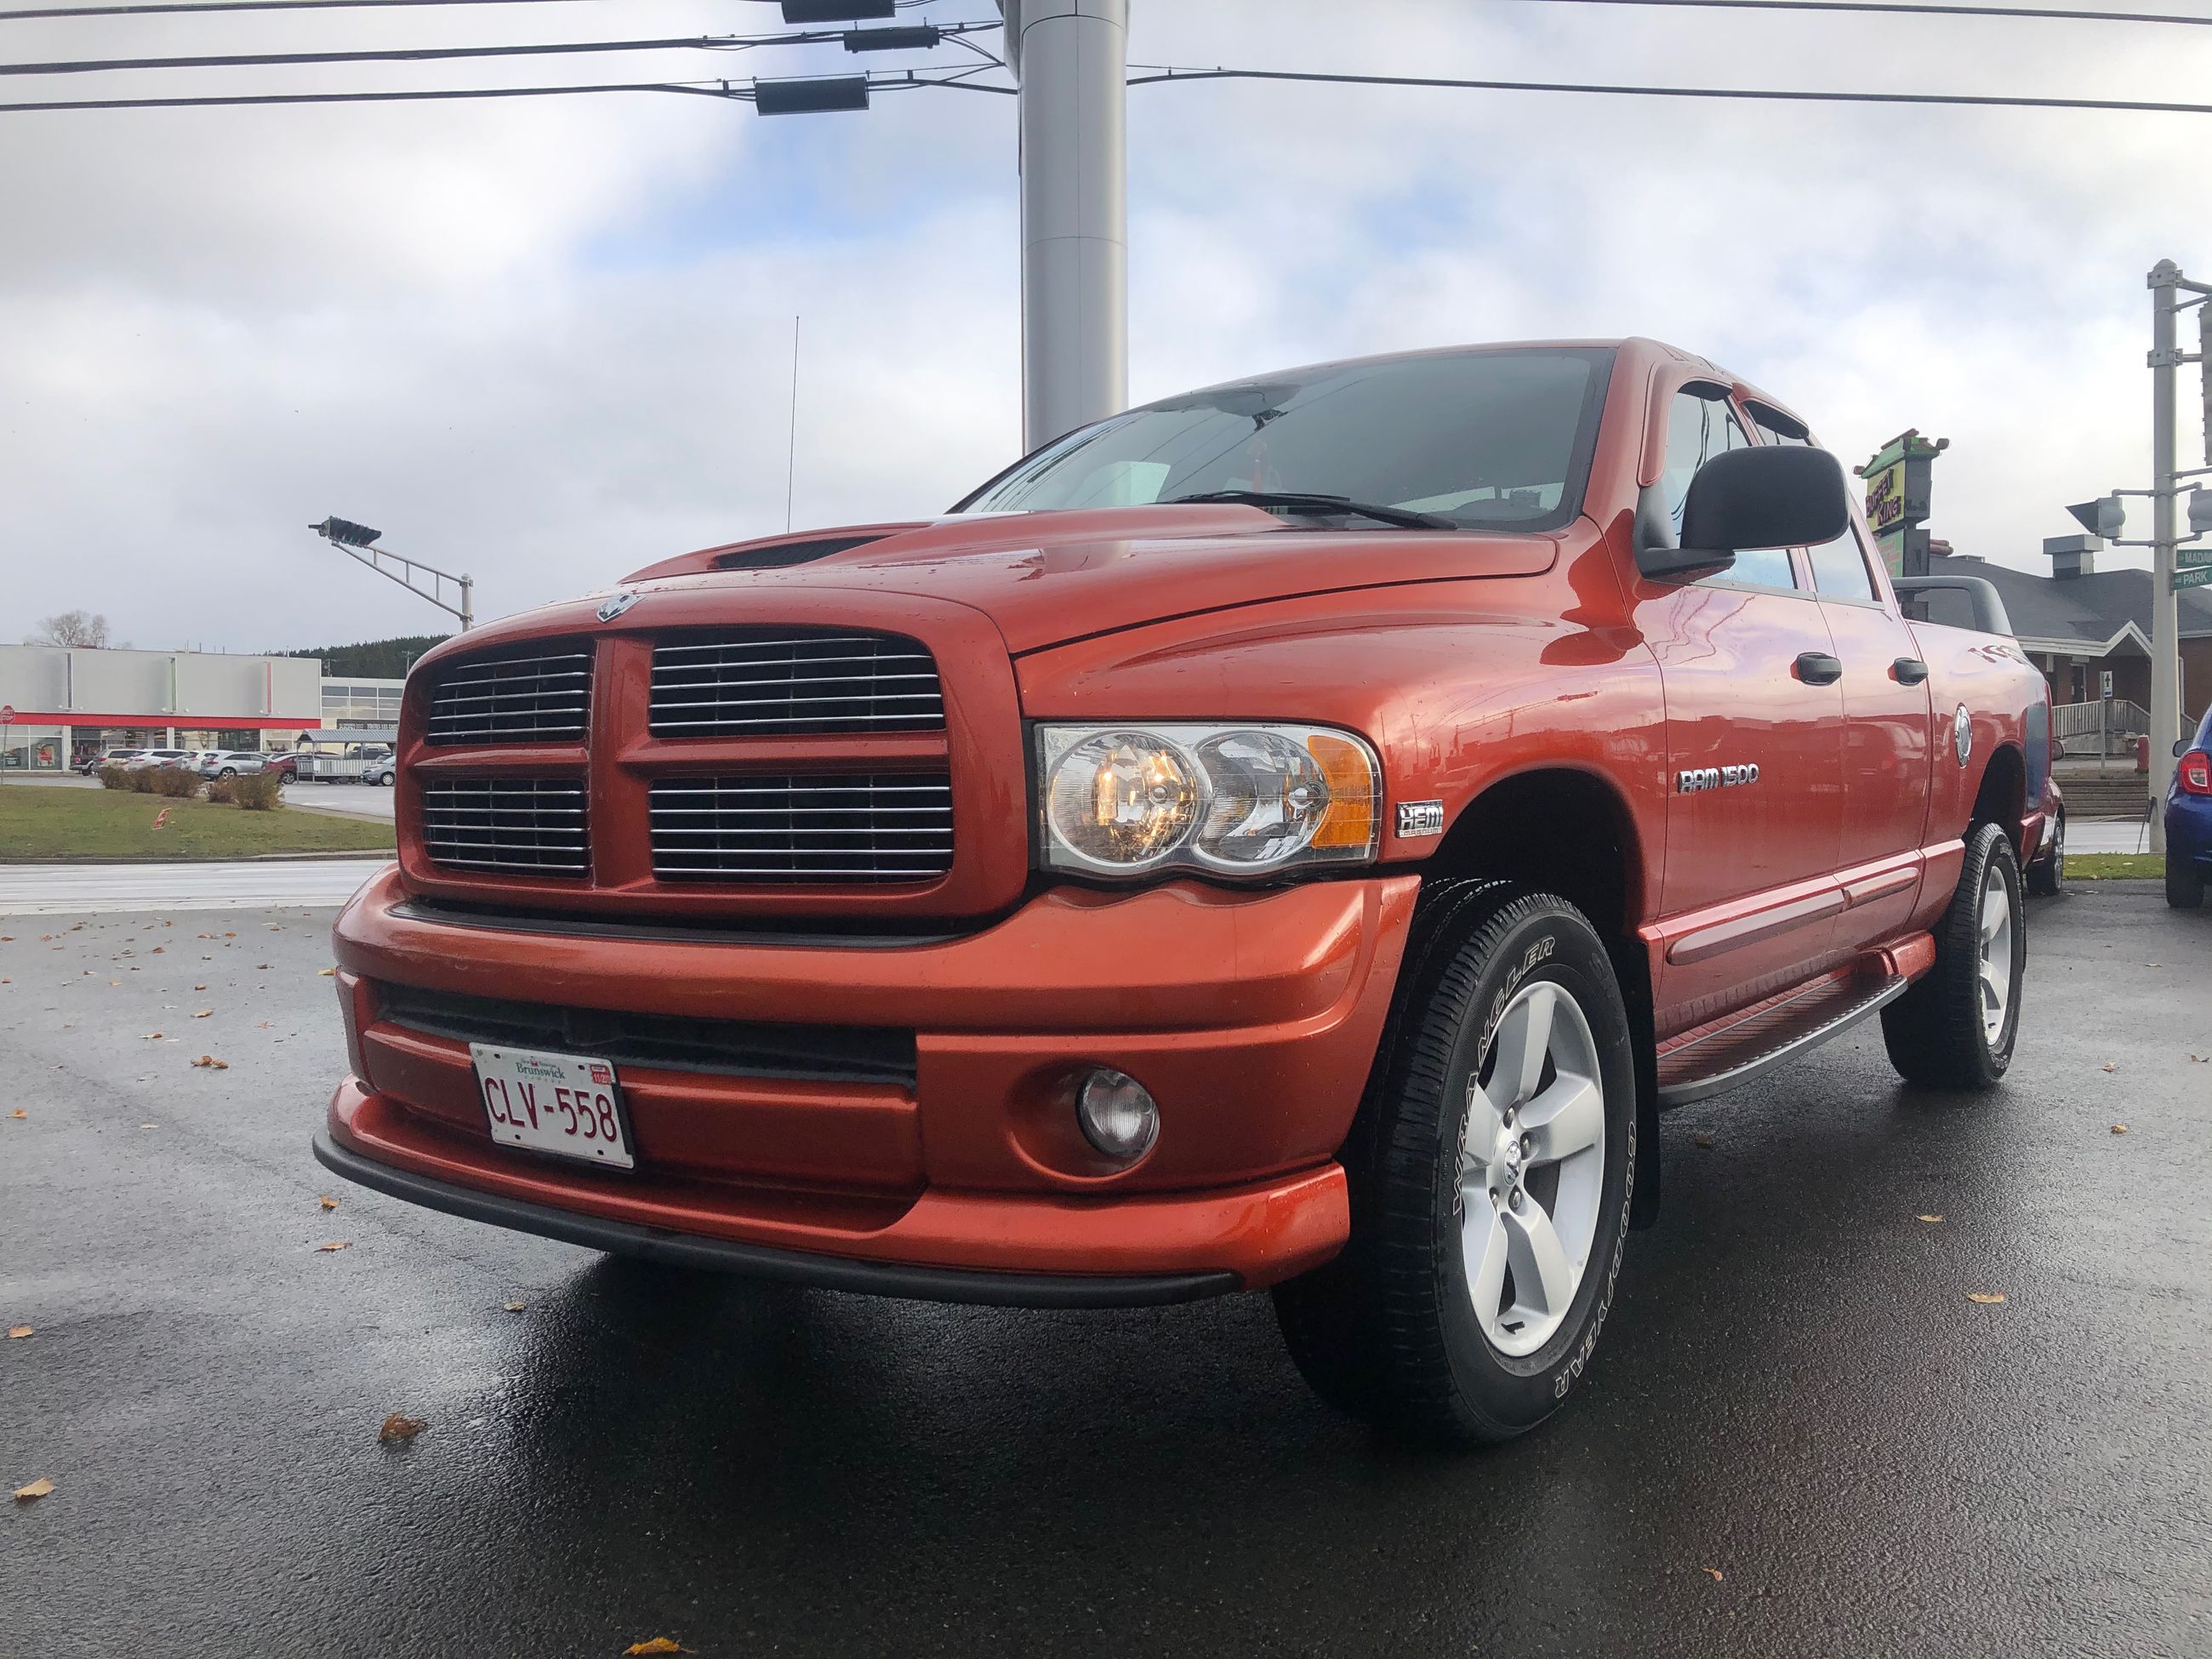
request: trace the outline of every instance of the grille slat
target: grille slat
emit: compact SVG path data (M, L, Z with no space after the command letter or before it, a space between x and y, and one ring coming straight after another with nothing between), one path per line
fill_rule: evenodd
M434 689L424 733L428 743L440 745L565 740L580 741L586 733L590 701L592 653L588 646L573 649L472 659L441 668Z
M649 805L654 872L662 880L756 880L886 883L934 880L950 870L955 848L949 780L942 774L763 775L670 780L652 786Z
M655 646L650 694L650 728L655 734L696 737L940 730L945 724L941 690L933 656L915 639L895 635L753 629L661 642Z
M598 1056L619 1066L708 1072L731 1075L889 1084L912 1089L916 1077L916 1038L910 1029L781 1024L553 1006L385 983L376 986L380 1018L418 1031L462 1041Z
M585 788L580 780L491 778L428 781L422 786L422 837L425 854L439 865L458 869L517 872L564 877L584 877L589 869L588 819Z

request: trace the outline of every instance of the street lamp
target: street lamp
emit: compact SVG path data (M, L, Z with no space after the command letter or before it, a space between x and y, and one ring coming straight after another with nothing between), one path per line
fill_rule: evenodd
M345 554L455 617L465 632L473 623L472 577L447 572L375 546L382 532L375 529L332 515L307 527ZM449 582L458 586L459 605L446 600L443 587ZM421 577L430 578L430 586L423 586Z

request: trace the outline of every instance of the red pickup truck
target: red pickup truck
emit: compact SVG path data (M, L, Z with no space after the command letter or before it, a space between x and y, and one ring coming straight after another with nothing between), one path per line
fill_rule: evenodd
M447 641L410 676L400 731L398 860L356 896L335 926L349 1063L315 1151L338 1174L428 1206L606 1249L841 1289L1008 1304L1127 1305L1270 1286L1291 1355L1325 1399L1404 1432L1458 1442L1510 1437L1553 1412L1589 1362L1632 1230L1656 1213L1660 1111L1744 1081L1876 1012L1898 1070L1939 1089L1993 1085L2014 1049L2024 961L2021 859L2039 846L2050 749L2046 688L2008 636L1907 618L1832 459L1785 405L1705 360L1634 339L1448 349L1291 369L1158 401L1051 442L935 520L782 537L701 551Z

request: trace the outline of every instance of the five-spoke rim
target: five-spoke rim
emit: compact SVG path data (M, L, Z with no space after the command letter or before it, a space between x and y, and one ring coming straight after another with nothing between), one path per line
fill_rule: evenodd
M1584 1277L1595 1238L1603 1184L1606 1127L1603 1079L1589 1023L1573 996L1554 981L1526 985L1508 1003L1469 1082L1461 1142L1459 1200L1463 1264L1474 1311L1486 1340L1502 1354L1517 1357L1534 1352L1555 1335Z
M1985 1040L1993 1047L2001 1040L2012 993L2014 919L2010 890L2006 882L1993 872L1986 886L1979 919L1979 998Z

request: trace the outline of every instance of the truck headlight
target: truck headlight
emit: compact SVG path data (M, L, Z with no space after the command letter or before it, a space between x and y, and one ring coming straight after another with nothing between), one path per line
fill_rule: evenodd
M1220 875L1262 876L1301 865L1369 862L1376 848L1382 775L1374 752L1363 738L1344 731L1296 724L1174 724L1153 725L1039 725L1036 731L1043 861L1050 868L1109 877L1187 867Z

